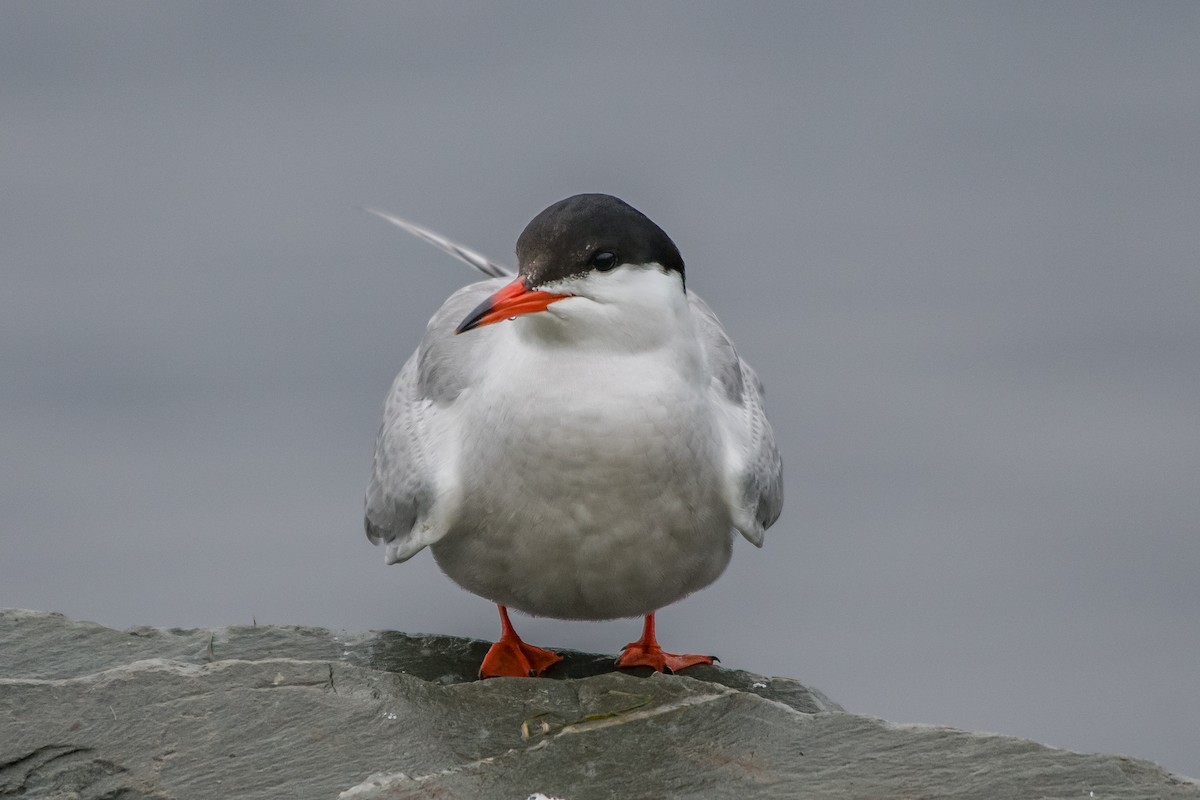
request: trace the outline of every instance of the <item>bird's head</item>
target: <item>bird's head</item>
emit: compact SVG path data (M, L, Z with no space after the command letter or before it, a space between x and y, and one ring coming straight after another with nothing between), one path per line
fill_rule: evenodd
M587 326L591 321L608 328L637 323L661 313L665 308L684 304L684 262L671 238L649 218L618 198L602 194L581 194L562 200L543 210L526 227L517 241L518 277L482 302L460 324L455 333L463 333L479 327L525 315L546 312L566 325Z

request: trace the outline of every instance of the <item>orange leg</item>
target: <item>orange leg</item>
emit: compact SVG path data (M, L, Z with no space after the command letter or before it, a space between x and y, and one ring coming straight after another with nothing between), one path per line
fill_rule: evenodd
M526 644L519 638L509 619L506 607L498 604L502 625L502 633L500 639L490 648L481 665L479 672L479 678L500 677L530 677L539 675L563 657L551 651Z
M645 617L643 633L641 639L626 645L616 663L617 668L624 668L638 666L649 666L660 672L667 670L674 672L684 668L700 664L713 664L717 659L712 656L689 654L680 655L665 652L657 642L655 632L655 614L651 613Z

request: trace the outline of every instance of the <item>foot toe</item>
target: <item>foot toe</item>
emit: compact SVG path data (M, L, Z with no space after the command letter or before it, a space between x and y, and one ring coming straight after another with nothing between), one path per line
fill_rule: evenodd
M701 664L713 664L716 660L714 656L710 656L694 654L680 654L668 653L658 648L651 649L638 646L637 642L625 647L616 662L616 668L628 668L638 666L648 666L659 672L667 671L674 672L693 666Z
M551 666L561 660L562 656L549 650L523 643L500 641L492 645L481 664L479 671L479 678L504 677L531 677L540 675Z

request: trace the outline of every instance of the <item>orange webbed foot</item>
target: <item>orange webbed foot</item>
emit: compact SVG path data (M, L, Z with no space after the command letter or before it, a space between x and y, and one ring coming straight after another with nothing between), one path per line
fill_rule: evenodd
M712 665L717 659L713 656L693 654L675 654L664 651L656 641L654 613L646 616L642 638L625 646L616 662L616 668L627 668L639 666L648 666L659 672L666 670L673 672L700 664Z
M482 662L479 672L479 678L502 677L536 677L563 658L559 655L549 650L526 644L520 641L513 642L500 640L493 644Z
M560 655L549 650L524 643L517 635L508 618L505 606L499 606L502 623L502 633L500 639L491 646L479 669L479 678L502 677L531 677L540 675L547 669L562 659Z
M666 671L675 672L688 667L700 664L712 665L717 659L713 656L709 656L694 654L679 654L667 653L659 647L653 650L635 647L636 643L632 643L623 649L622 655L616 661L617 668L626 668L638 666L648 666L660 672Z

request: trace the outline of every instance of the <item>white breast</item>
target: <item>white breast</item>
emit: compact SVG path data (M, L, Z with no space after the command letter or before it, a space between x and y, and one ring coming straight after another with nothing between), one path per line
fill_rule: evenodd
M637 331L638 320L624 320L624 337L604 337L602 327L614 324L613 315L631 313L579 298L553 304L550 312L493 326L502 337L484 374L456 403L460 504L447 535L431 548L440 566L454 580L472 592L529 613L565 618L602 619L646 614L714 581L728 564L731 547L730 513L722 491L723 446L706 388L708 383L681 290L678 303L659 304L646 331Z

